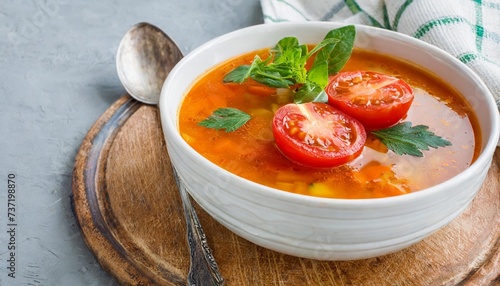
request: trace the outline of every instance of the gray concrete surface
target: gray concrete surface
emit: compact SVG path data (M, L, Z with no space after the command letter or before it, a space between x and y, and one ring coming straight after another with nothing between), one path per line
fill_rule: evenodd
M159 26L177 42L185 54L212 38L239 28L263 22L259 0L166 0L162 1L98 0L83 1L55 0L35 0L31 1L0 1L0 238L0 285L116 285L115 281L103 271L85 244L70 208L71 178L74 159L81 142L90 127L107 108L124 93L115 71L115 53L122 35L135 23L146 21ZM8 205L10 187L14 187L15 195L15 219L10 221ZM15 246L15 278L11 277L10 261L11 245ZM13 174L15 186L8 186L9 174ZM12 241L12 228L14 228L14 244L9 245Z

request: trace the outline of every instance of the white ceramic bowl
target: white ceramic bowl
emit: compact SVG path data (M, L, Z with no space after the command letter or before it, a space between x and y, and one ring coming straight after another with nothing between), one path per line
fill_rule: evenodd
M246 52L273 46L281 37L294 36L302 43L318 43L329 30L344 25L330 22L291 23L267 24L245 28L219 37L201 46L189 54L172 70L163 87L159 108L169 156L191 195L213 218L238 235L254 243L269 249L296 256L324 260L350 260L379 256L400 250L421 240L447 224L466 209L484 181L499 137L499 117L493 98L478 76L455 58L435 47L405 35L386 30L358 25L355 46L385 53L417 63L433 72L457 88L471 104L478 117L482 131L481 154L469 168L446 182L418 192L390 198L349 200L312 197L285 192L260 185L237 176L224 170L207 160L191 148L180 136L178 130L178 110L186 91L196 79L206 71L221 62Z

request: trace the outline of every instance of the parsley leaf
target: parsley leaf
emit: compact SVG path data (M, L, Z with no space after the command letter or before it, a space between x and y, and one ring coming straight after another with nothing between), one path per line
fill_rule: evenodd
M251 119L250 115L238 109L234 108L218 108L207 118L199 123L199 125L205 127L219 130L224 128L226 132L232 132L236 130L242 126Z
M429 147L435 148L447 146L452 146L451 142L448 141L428 130L429 127L424 125L419 125L412 127L412 122L403 122L388 128L380 130L372 131L370 132L374 135L389 149L399 155L410 155L419 157L423 157L421 150L429 150Z

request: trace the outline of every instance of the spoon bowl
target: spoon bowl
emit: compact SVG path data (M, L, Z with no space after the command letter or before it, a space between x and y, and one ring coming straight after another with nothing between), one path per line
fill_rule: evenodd
M158 104L162 86L167 76L176 63L183 57L181 51L171 38L160 29L148 23L139 23L131 28L123 37L118 48L116 59L116 67L119 78L122 84L130 95L138 101L149 104Z

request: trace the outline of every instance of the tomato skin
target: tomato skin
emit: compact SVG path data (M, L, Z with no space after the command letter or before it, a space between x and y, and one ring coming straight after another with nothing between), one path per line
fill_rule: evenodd
M366 140L366 133L364 128L360 122L350 116L327 104L323 103L310 102L302 104L288 104L278 109L275 114L273 120L273 133L276 145L283 155L293 161L302 165L320 168L335 167L350 162L361 154Z
M398 123L407 113L412 103L414 96L412 88L403 80L377 72L367 71L348 72L341 72L332 78L325 90L328 96L328 103L360 121L366 129L371 130L386 128Z

